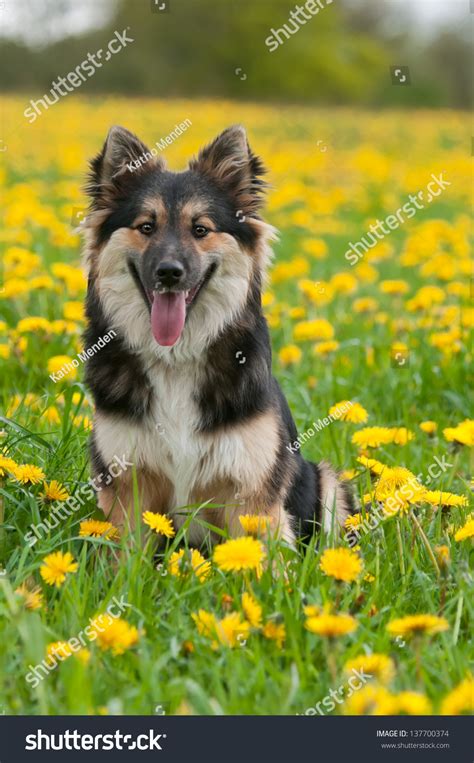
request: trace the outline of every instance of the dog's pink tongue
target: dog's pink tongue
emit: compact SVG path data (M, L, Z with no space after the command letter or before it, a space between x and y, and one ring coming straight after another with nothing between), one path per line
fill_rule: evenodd
M159 344L163 346L170 346L174 345L181 335L185 321L185 313L186 309L184 292L166 292L162 293L154 292L154 297L151 312L151 326L154 337Z

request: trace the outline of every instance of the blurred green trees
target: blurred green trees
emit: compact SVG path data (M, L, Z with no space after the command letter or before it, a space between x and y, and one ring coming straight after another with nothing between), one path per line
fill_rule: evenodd
M83 93L99 92L155 96L217 96L234 99L339 104L470 107L469 42L458 29L441 30L435 39L421 39L411 30L399 25L395 33L387 22L389 12L385 0L336 0L321 10L272 53L264 41L275 30L286 24L296 4L288 0L167 0L169 12L159 12L155 0L100 0L110 11L104 25L80 36L72 36L40 48L27 47L19 42L3 41L0 54L0 87L4 90L24 89L39 94L48 91L54 78L73 70L88 53L105 46L115 31L129 28L128 34L136 41L123 52L115 56L84 84ZM73 0L34 0L33 4L24 0L25 24L51 25L55 14L65 13ZM412 84L408 87L392 86L389 66L409 65Z

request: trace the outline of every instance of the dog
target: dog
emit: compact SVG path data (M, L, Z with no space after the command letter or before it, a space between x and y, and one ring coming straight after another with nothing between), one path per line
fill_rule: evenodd
M295 441L298 434L289 407L272 371L270 336L260 303L275 230L260 217L266 188L264 165L249 147L244 127L230 126L200 152L182 173L169 171L155 148L151 152L135 135L120 126L111 127L101 152L91 162L87 188L91 203L84 226L86 267L88 271L86 349L107 333L112 339L86 361L86 382L96 403L90 449L93 473L103 473L119 452L135 467L108 481L98 494L98 505L115 525L133 524L134 474L141 508L171 516L177 528L189 518L189 507L200 507L188 523L187 536L191 546L220 540L223 529L231 539L244 534L239 515L258 514L271 534L294 546L298 538L308 539L322 527L328 533L337 530L354 508L349 489L327 462L311 463L286 445Z

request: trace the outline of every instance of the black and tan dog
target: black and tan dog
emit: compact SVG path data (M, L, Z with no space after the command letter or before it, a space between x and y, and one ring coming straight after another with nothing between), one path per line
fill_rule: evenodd
M243 533L238 517L245 513L269 516L274 532L292 544L298 535L309 536L321 525L328 531L340 525L353 505L350 494L327 463L312 464L286 446L296 440L297 431L284 396L272 374L269 332L261 307L261 291L271 251L269 245L274 230L259 217L264 188L262 162L251 152L242 126L229 127L198 155L184 172L171 172L134 135L119 126L111 128L101 153L92 162L88 193L92 201L85 228L88 274L86 348L113 329L117 336L87 361L86 379L96 404L92 442L93 470L101 473L116 455L125 453L136 469L142 508L171 515L178 526L187 518L182 508L206 503L197 516L235 536ZM133 481L130 469L99 493L99 505L113 522L122 524L133 503ZM200 545L209 531L197 520L189 526L189 542Z

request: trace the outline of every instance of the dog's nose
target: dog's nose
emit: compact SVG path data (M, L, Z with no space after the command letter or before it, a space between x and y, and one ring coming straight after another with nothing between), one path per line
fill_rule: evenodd
M155 272L156 278L160 285L167 287L176 286L184 276L184 267L180 262L173 260L167 260L160 263Z

